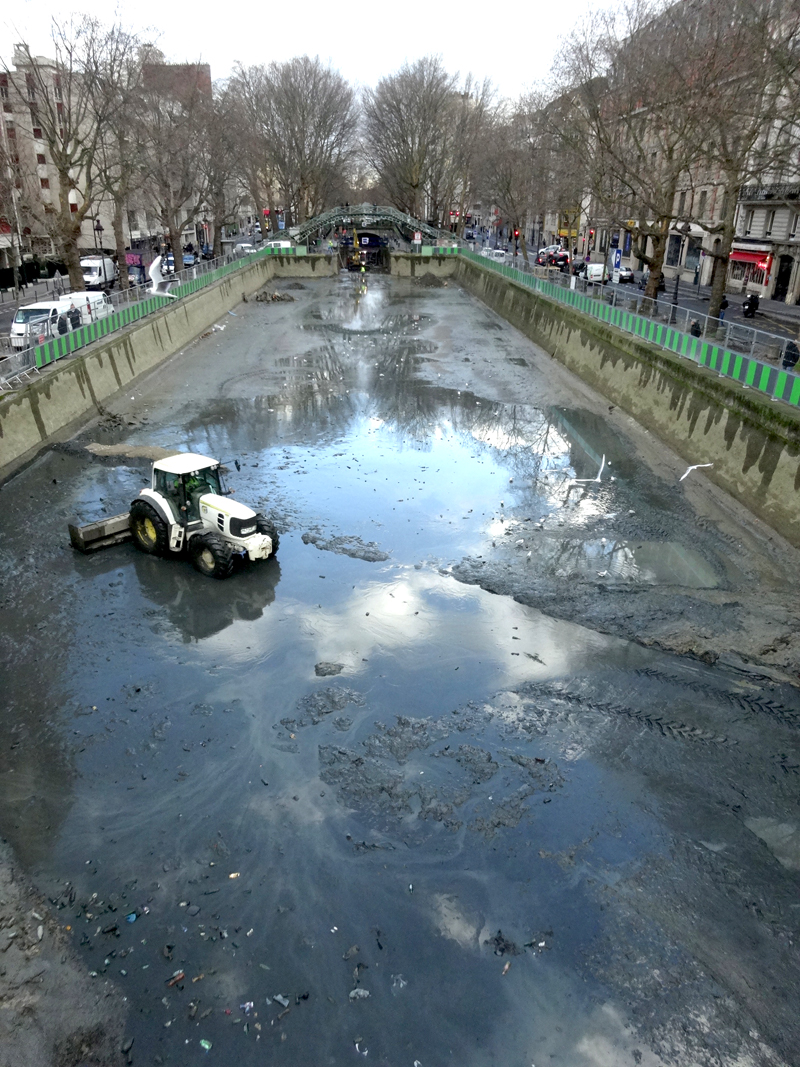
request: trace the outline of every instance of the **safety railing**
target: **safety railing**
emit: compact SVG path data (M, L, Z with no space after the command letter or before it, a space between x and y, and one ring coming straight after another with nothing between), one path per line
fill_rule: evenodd
M63 334L54 334L52 322L36 323L33 328L29 347L12 350L10 355L0 361L0 390L10 390L26 384L32 375L61 358L72 354L88 345L130 325L172 303L174 297L181 298L195 292L260 259L275 255L306 256L307 248L294 246L288 248L263 247L252 253L237 254L233 253L208 261L202 260L172 276L174 283L170 290L171 297L153 295L147 286L130 287L111 294L110 299L113 310Z
M792 340L732 322L727 322L672 304L668 300L648 298L625 286L593 284L564 274L546 279L535 276L533 272L489 259L460 248L459 254L484 269L511 279L547 297L694 362L757 391L796 407L800 406L800 376L780 366Z

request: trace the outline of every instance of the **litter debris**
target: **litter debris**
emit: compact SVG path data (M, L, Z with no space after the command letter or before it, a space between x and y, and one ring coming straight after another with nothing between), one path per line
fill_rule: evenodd
M507 974L511 966L511 961L507 961L502 971L502 975L503 975Z
M349 999L352 1001L368 998L370 995L369 991L363 988L359 987L352 990L349 995Z
M173 977L165 983L170 987L174 986L180 982L185 979L185 972L181 970L174 973Z
M357 944L350 947L345 954L342 955L343 960L348 961L359 952L359 947Z
M683 481L691 472L698 469L709 468L713 468L713 463L707 463L703 464L700 464L689 466L683 475L679 479L679 481Z
M135 911L126 915L126 922L131 924L135 922L138 917Z
M244 1011L245 1015L249 1015L250 1011L254 1007L254 1002L245 1002L244 1004L240 1004L240 1010Z
M516 944L504 937L501 930L498 930L496 935L492 938L484 941L484 944L493 946L495 954L499 956L506 955L515 955L519 954L519 950Z
M209 1051L212 1047L212 1042L207 1039L200 1039L200 1045L205 1051Z
M240 876L240 872L234 872L229 874L228 878L232 880L234 879L238 879Z
M280 1004L284 1008L289 1006L290 1002L288 998L280 994L276 994L278 995L273 995L272 1000L275 1002Z
M395 995L407 986L408 983L402 974L392 975L392 991Z

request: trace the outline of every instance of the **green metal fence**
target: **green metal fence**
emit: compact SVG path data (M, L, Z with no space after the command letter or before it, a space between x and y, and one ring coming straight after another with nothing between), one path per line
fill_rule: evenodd
M459 249L458 253L485 270L502 275L555 301L690 360L756 391L796 407L800 405L800 376L754 358L734 352L703 338L690 335L667 324L610 304L603 297L602 287L596 294L582 293L536 277L511 266L499 263L467 250Z
M33 364L38 370L98 340L126 327L172 303L172 297L152 296L132 304L124 306L106 317L85 325L70 333L53 338L33 348ZM171 293L179 298L198 291L247 266L259 259L272 255L304 256L307 252L306 248L293 246L288 248L277 248L265 247L240 259L221 264L213 269L193 277L189 276L172 288ZM192 275L191 269L181 274Z

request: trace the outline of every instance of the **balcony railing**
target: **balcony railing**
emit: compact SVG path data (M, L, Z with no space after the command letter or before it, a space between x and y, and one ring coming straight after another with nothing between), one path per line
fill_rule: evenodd
M758 186L754 185L745 186L741 188L738 199L740 202L744 201L795 200L800 199L800 183L793 184L773 185Z

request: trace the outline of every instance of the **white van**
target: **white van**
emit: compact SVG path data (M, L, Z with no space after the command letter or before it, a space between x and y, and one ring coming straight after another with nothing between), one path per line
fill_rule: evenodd
M605 264L599 263L586 263L581 269L577 276L591 283L600 283L604 284L608 281L609 275Z
M84 284L87 290L100 289L112 289L116 282L118 277L117 267L111 258L103 256L93 256L82 258L80 262Z
M284 249L289 249L295 247L292 241L275 239L264 242L263 247L279 248Z
M69 313L73 303L80 318L77 326L73 325L72 320L67 313L69 330L110 315L115 309L106 293L84 291L66 295L54 300L39 302L19 308L12 322L10 330L11 348L20 349L44 342L54 336L58 336L58 319L62 312Z

